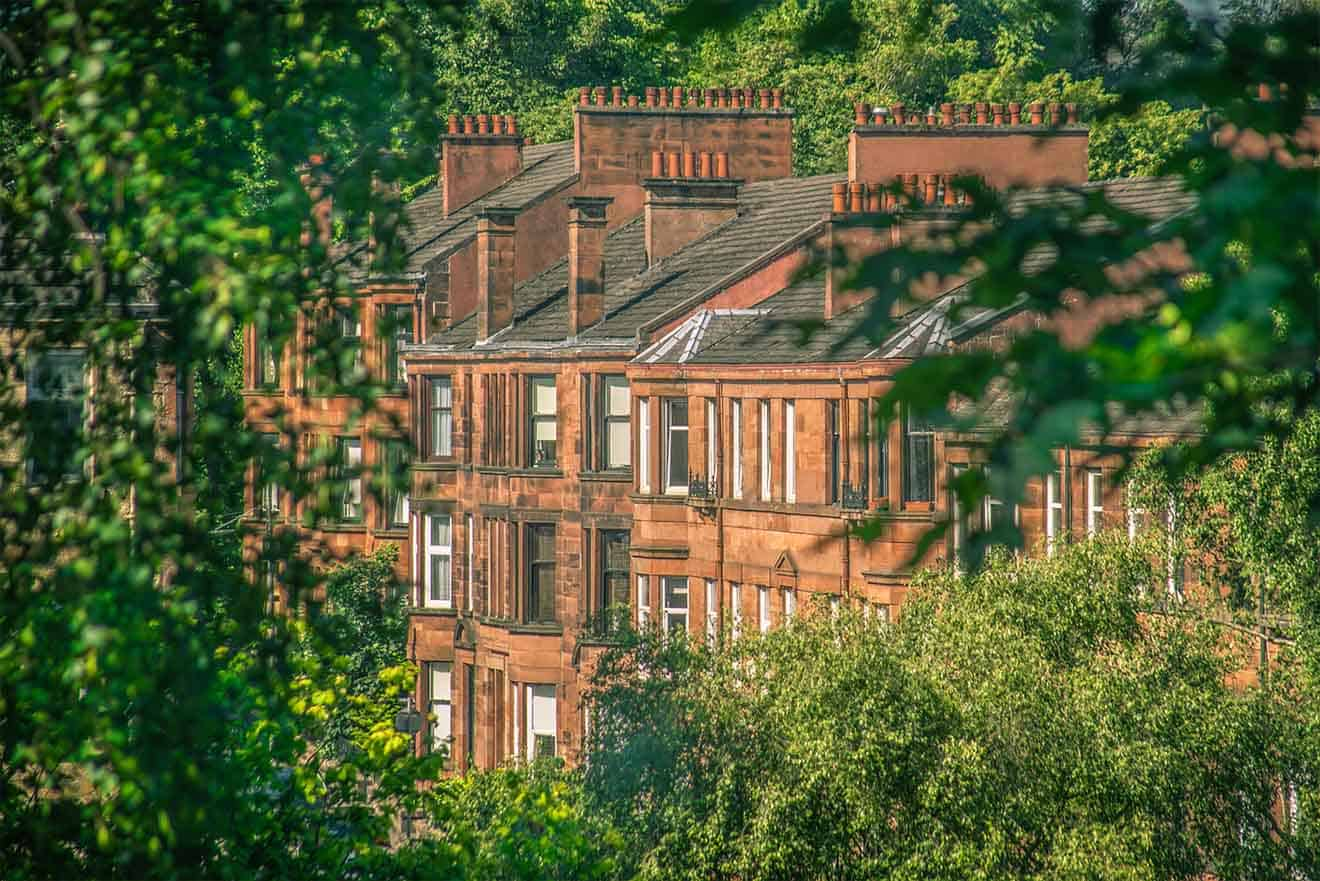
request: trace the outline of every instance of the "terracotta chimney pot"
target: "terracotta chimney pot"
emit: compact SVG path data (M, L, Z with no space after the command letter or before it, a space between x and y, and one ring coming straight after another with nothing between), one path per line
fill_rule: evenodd
M848 209L850 213L861 213L864 207L865 193L865 185L860 182L851 182L848 186L848 197L849 195Z
M1030 121L1031 125L1038 126L1043 123L1043 119L1044 105L1040 102L1034 102L1029 105Z
M695 163L695 155L691 152L685 151L682 155L682 176L685 178L692 178L696 176Z
M729 154L726 152L719 152L715 154L715 178L725 179L729 178L730 174Z
M616 107L623 105L623 90L621 86L617 85L611 87L611 104Z
M634 94L630 94L627 98L627 106L631 108L637 108L639 105L639 97Z
M450 114L447 120L447 133L452 135L459 133L459 117L456 115Z
M664 157L662 151L652 151L651 158L651 177L658 178L664 176Z
M891 115L896 125L901 125L905 124L905 106L902 102L891 105L890 110Z
M671 178L676 178L680 177L680 154L675 151L671 151L667 154L666 175Z
M712 175L713 171L712 166L712 154L707 151L702 151L698 157L698 176L703 179L709 179Z
M996 103L990 103L990 110L993 117L993 125L998 126L1002 126L1004 123L1004 108L1002 104Z
M954 125L954 105L951 103L942 103L940 107L941 115L941 125L949 127Z
M586 86L579 87L579 106L587 106L590 102L590 88Z
M474 117L470 115L465 115L463 118L463 134L474 134L476 130L476 122Z
M987 124L988 120L988 104L984 102L975 102L976 124L981 125Z
M837 182L832 185L832 211L836 214L841 214L845 212L847 199L847 184L842 182Z
M1067 103L1065 106L1067 117L1067 123L1070 125L1077 125L1079 120L1078 109L1078 105L1074 103Z
M773 109L781 109L783 105L783 88L774 88L771 90L772 100Z

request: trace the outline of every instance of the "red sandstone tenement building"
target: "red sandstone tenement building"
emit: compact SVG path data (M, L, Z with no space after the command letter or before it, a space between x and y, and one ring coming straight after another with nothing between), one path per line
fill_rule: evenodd
M410 495L381 511L364 499L359 519L313 537L344 550L367 550L382 539L401 543L412 591L407 653L421 668L416 698L435 720L419 746L447 738L456 767L490 767L513 756L576 755L585 729L579 701L593 658L621 620L700 634L770 628L811 601L859 604L882 616L902 602L916 537L937 521L1016 517L1035 548L1129 516L1106 474L1115 444L1144 443L1170 426L1136 426L1091 448L1058 451L1058 470L1033 486L1016 513L991 499L980 512L951 512L950 476L982 460L976 437L939 434L912 413L874 437L870 409L903 363L963 346L990 346L1029 317L1009 311L952 318L960 288L933 292L876 343L852 334L865 312L865 294L844 290L835 271L802 279L799 272L822 247L856 255L931 235L964 198L949 185L955 173L980 174L990 185L1063 183L1105 188L1111 199L1156 221L1189 205L1177 184L1159 179L1086 184L1087 132L1071 106L949 105L922 117L858 106L846 175L791 176L792 114L778 90L648 89L642 98L599 87L582 91L571 142L526 147L509 117L453 118L441 146L441 184L409 204L408 266L402 279L362 276L358 312L368 369L391 370L401 354L407 385L387 405L409 429L416 449ZM252 359L250 415L260 426L264 406L281 399L325 435L346 436L335 400L300 401L263 387L263 361ZM899 176L919 203L882 232L855 223L869 212L894 209L880 189ZM395 344L373 334L386 309L412 307L412 334ZM846 536L849 523L878 515L890 528L869 545ZM369 470L386 448L363 429L361 461ZM956 527L929 562L951 558L964 530ZM276 369L277 382L296 386L296 353ZM822 323L808 345L798 345L801 320Z

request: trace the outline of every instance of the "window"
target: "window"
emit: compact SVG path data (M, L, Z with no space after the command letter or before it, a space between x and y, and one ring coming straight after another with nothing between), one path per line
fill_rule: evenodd
M771 625L770 614L770 604L769 600L770 596L769 588L761 585L758 589L758 614L759 628L761 633L765 633L769 630Z
M263 452L263 459L258 468L259 476L258 487L259 485L258 511L261 515L272 518L278 517L280 513L281 491L279 484L273 477L276 470L275 461L279 456L280 438L279 433L263 433L261 437L265 445Z
M719 490L718 473L718 427L717 402L713 399L706 399L706 474L709 490L712 495L717 495Z
M447 514L425 516L424 578L425 596L424 606L432 608L453 608L452 585L452 517Z
M526 690L527 700L527 757L530 760L555 757L556 753L557 712L555 685L528 685Z
M378 335L383 340L383 356L384 380L390 387L401 388L406 384L406 378L402 356L403 347L412 344L412 306L405 304L395 304L382 307L380 315L380 326Z
M651 440L649 399L641 398L638 403L639 439L639 492L648 494L651 490Z
M1103 527L1104 517L1103 494L1104 488L1102 471L1095 469L1086 471L1086 527L1088 535L1094 535Z
M554 468L557 464L557 394L555 377L551 376L531 377L529 384L531 460L531 468Z
M731 405L731 445L732 496L739 499L743 497L742 428L742 405L740 400L732 400Z
M343 483L340 510L340 520L344 522L360 522L363 516L361 468L362 464L362 448L360 438L340 437L338 441L338 462L341 469L340 479Z
M527 529L527 586L526 621L543 623L555 621L555 527L551 524L528 524Z
M760 497L762 501L770 501L771 495L770 430L770 407L768 401L764 400L760 402L759 437L760 461Z
M1138 533L1145 526L1146 514L1145 509L1138 506L1135 501L1137 491L1130 483L1127 489L1127 528L1129 540L1135 540Z
M48 350L34 354L29 358L26 382L26 414L28 422L28 477L33 482L43 482L77 476L81 467L76 454L83 432L85 389L85 353L81 350Z
M829 607L832 616L837 616L841 607L841 598L838 594L829 596Z
M453 455L453 396L451 379L446 376L437 376L429 378L430 396L430 452L433 457L449 457Z
M705 579L705 630L708 641L713 644L716 637L718 628L717 597L716 581L712 579Z
M431 717L430 740L431 751L449 750L452 742L452 664L448 662L430 662L426 664L428 674L427 713Z
M353 352L354 365L355 371L361 371L363 367L363 353L361 343L362 332L360 319L356 304L338 307L338 314L336 318L336 328L342 345Z
M466 582L465 599L466 607L469 612L474 611L475 599L475 576L474 529L474 517L470 513L465 515L466 562L465 569Z
M786 623L795 616L797 607L796 598L796 592L790 588L784 588L783 593L784 623Z
M281 351L268 328L256 327L255 332L255 385L262 389L277 389L280 385Z
M743 616L742 611L742 605L741 588L739 584L730 584L730 595L731 627L733 638L741 637Z
M952 553L955 570L961 572L965 549L965 544L967 528L967 516L957 492L956 481L968 470L966 465L958 464L952 466L951 471L952 476L951 485L952 535Z
M603 610L626 609L629 603L630 559L629 555L630 541L630 532L620 531L601 531L601 571L602 575L600 605Z
M1006 528L1011 525L1007 519L1008 511L1004 501L988 493L983 501L983 519L984 529L988 532ZM986 481L990 483L991 473L988 466L985 470Z
M1063 529L1064 506L1063 502L1064 476L1062 471L1051 472L1046 477L1046 488L1045 527L1047 542L1047 556L1053 556L1056 550L1056 544L1062 535Z
M796 410L794 401L787 399L784 403L784 446L785 474L785 501L791 503L796 501L796 451L795 446Z
M688 579L684 577L665 576L661 578L661 584L663 599L664 628L666 633L687 632L689 600L688 591Z
M887 499L889 495L888 479L889 475L888 460L888 434L886 428L879 425L880 404L878 400L872 399L870 403L870 412L866 418L867 431L874 434L874 442L875 476L873 497L882 500Z
M603 467L607 470L622 470L631 467L630 406L630 393L626 378L621 376L605 376L603 383L604 404L602 412Z
M387 442L385 446L386 486L385 496L386 524L387 528L407 528L409 520L409 451L405 442L396 440Z
M637 579L637 605L638 625L639 629L643 629L650 619L650 603L649 576L638 574Z
M840 501L841 463L841 443L839 402L831 399L827 404L826 412L827 472L827 496L829 504L836 504Z
M666 493L686 493L688 489L689 466L688 431L688 400L683 398L663 400L665 442L664 453L664 489Z
M930 503L934 498L934 432L930 423L908 411L904 423L904 501Z

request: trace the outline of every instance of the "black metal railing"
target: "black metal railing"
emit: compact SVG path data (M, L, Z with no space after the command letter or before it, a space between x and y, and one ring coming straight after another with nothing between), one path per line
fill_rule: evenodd
M868 503L868 490L867 481L863 480L857 487L846 481L842 482L840 502L841 507L846 510L866 510Z
M690 472L688 480L688 498L714 500L717 496L717 481L702 474L697 474Z

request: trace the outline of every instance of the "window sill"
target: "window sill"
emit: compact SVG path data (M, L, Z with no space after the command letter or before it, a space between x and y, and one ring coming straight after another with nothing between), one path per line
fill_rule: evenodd
M283 389L276 387L265 387L261 388L251 388L243 389L241 393L242 397L265 397L282 396L284 393Z
M321 532L354 534L353 533L366 534L367 528L364 523L358 523L346 522L344 523L330 523L322 524L317 527Z
M564 478L564 470L557 468L511 468L506 472L509 476L524 477Z
M409 607L407 612L410 616L433 617L456 618L458 614L457 610L452 608L428 607Z
M634 479L631 470L610 470L608 471L584 471L579 473L579 477L582 481L591 482L609 482L630 483Z
M563 625L557 622L514 622L510 621L503 624L504 628L511 634L550 635L563 636Z
M473 469L479 474L501 475L508 473L509 469L505 466L483 465L478 465Z
M411 463L411 469L415 472L447 472L456 471L461 468L461 463L455 460L443 460L437 461L434 460L430 461L419 461Z
M631 501L639 503L652 503L676 505L685 505L687 502L687 496L671 496L659 494L645 493L632 493L629 497Z
M392 526L376 530L374 534L376 537L405 539L409 539L409 529L405 526Z

